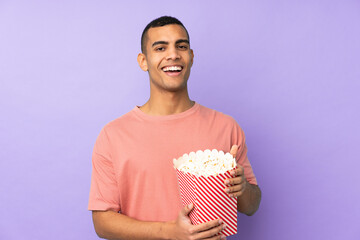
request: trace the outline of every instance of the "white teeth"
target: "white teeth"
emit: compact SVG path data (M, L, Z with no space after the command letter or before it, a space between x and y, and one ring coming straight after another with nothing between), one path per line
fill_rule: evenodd
M182 69L182 67L180 66L172 66L168 67L165 67L164 66L163 71L167 72L168 71L181 71Z

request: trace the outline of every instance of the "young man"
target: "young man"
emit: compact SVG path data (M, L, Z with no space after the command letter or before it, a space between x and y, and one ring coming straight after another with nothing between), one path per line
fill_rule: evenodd
M138 62L141 69L148 72L150 81L150 98L142 107L135 107L132 111L109 123L101 130L95 145L93 155L93 167L89 206L89 210L93 210L93 220L96 232L101 238L118 239L219 239L223 236L217 235L225 226L220 219L197 225L192 225L188 216L194 204L182 208L176 174L171 160L191 151L210 149L217 149L232 153L238 162L238 169L232 173L234 178L224 181L224 190L232 197L237 197L238 211L250 215L256 212L260 203L261 193L247 157L244 133L232 117L202 106L188 97L187 83L194 56L187 31L181 22L171 17L161 17L149 23L143 32L141 42L142 53L138 54Z

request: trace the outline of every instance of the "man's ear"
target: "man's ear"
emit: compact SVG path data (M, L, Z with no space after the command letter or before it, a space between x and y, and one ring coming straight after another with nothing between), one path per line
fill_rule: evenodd
M194 54L192 49L190 49L191 65L191 68L193 64Z
M148 71L148 67L146 58L145 54L141 53L139 53L137 59L138 63L140 67L143 71Z

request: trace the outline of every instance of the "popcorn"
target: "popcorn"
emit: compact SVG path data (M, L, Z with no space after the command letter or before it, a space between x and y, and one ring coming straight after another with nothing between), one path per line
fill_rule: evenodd
M173 160L174 166L176 170L183 207L193 202L195 208L190 212L189 216L192 224L197 225L209 221L217 219L222 219L227 226L221 233L225 236L229 236L237 233L237 199L233 197L229 197L225 190L224 180L234 177L230 173L236 166L236 160L230 153L226 153L214 149L212 151L208 149L204 151L191 152Z
M211 150L208 149L204 151L200 150L196 152L190 152L189 154L185 154L179 158L173 160L174 168L186 173L190 173L198 177L201 176L207 177L210 176L216 176L223 173L236 167L236 161L234 157L229 153L224 153L223 151L219 151L215 149Z

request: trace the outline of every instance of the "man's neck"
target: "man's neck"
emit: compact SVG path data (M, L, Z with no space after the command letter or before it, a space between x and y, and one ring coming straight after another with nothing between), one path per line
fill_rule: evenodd
M190 100L186 89L183 93L171 92L166 92L159 94L151 94L149 99L144 105L140 107L140 110L147 114L152 115L170 115L183 112L191 108L196 102Z

